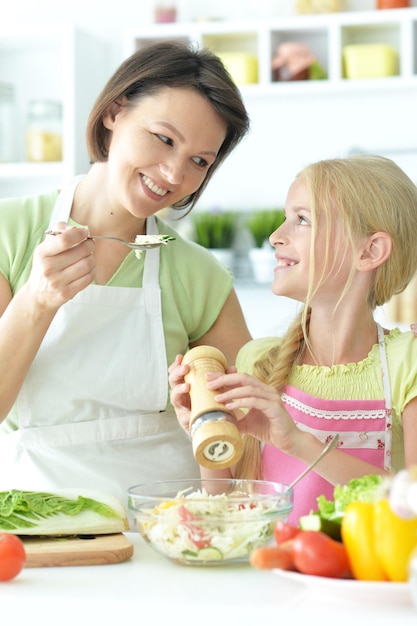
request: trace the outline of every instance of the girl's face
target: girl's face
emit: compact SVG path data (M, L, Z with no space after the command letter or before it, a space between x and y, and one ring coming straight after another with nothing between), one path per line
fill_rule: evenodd
M327 243L326 222L324 215L319 212L317 216L317 230L314 243L314 268L311 268L312 220L309 195L306 183L302 178L297 178L290 187L287 197L285 208L286 221L270 236L270 243L274 246L277 265L274 271L274 278L272 288L273 293L291 298L301 302L305 301L309 287L310 273L314 270L314 278L313 289L320 283L319 289L317 293L323 301L328 300L333 303L337 300L345 286L352 268L352 256L347 242L336 236L330 237L331 242ZM328 252L326 257L326 248Z
M147 217L179 201L196 191L202 184L226 136L226 123L212 107L208 100L193 90L174 88L163 88L155 94L143 97L134 105L122 99L120 107L114 103L103 118L103 123L112 133L106 169L107 192L115 206L125 209L136 217Z

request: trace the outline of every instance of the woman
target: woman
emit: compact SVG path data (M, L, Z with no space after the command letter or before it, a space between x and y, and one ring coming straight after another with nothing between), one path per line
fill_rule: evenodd
M291 519L297 524L300 516L318 508L316 498L322 494L332 500L334 486L366 474L386 474L417 463L417 343L411 332L402 333L397 329L384 331L374 318L374 310L405 289L417 270L417 249L413 243L417 225L417 187L392 160L370 155L322 161L306 167L291 184L285 207L286 220L270 237L277 263L272 286L273 293L304 302L303 310L283 337L254 340L243 347L237 359L238 374L231 369L226 375L208 374L208 387L216 392L215 399L236 414L240 431L246 435L243 456L237 468L222 470L221 474L291 483L319 453L335 434L340 434L337 446L295 488L295 501ZM189 369L178 356L170 371L171 399L184 428L189 428L189 388L182 379ZM202 469L205 476L213 470Z
M207 51L195 51L182 44L167 42L143 48L126 60L109 80L93 107L87 126L87 141L93 166L59 193L55 191L36 197L0 201L0 357L0 489L50 490L62 487L89 487L112 492L124 502L127 488L141 481L197 475L198 471L186 440L168 403L167 368L177 353L199 344L220 346L232 363L238 350L250 337L233 286L233 276L215 261L209 252L181 238L155 215L169 206L187 213L195 204L217 168L245 135L250 125L241 97L219 59ZM160 249L146 251L140 259L118 242L95 240L88 235L113 235L133 242L137 235L157 233L172 235L176 239ZM48 228L59 234L44 236Z

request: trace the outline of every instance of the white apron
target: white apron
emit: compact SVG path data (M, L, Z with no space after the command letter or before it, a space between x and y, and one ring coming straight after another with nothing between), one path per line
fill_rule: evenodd
M127 501L126 490L139 482L177 478L199 477L199 469L193 457L190 441L179 425L174 413L165 411L168 395L167 367L159 284L159 249L145 251L143 288L126 288L91 285L61 307L51 325L27 376L18 398L19 430L0 436L0 490L13 488L36 490L70 487L96 488L114 494L126 505ZM71 186L62 191L53 210L50 226L69 218L75 188L79 181L79 176ZM147 219L147 234L158 233L155 217Z

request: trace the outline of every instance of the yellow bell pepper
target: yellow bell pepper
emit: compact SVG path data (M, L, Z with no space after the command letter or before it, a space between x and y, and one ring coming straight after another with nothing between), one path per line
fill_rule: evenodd
M413 551L417 546L417 517L406 519L400 517L393 512L387 499L382 499L375 503L374 529L375 535L375 545L377 556L389 580L395 582L407 582L409 571L409 562Z
M347 551L353 576L358 580L407 582L409 562L413 550L417 547L417 517L410 519L403 519L392 511L388 499L384 498L374 504L365 502L353 502L348 505L345 511L341 526L341 535Z
M341 530L342 541L347 551L350 564L351 571L355 579L367 581L385 581L387 578L377 556L374 539L374 515L375 513L374 504L367 502L356 501L349 504L346 508L342 519Z

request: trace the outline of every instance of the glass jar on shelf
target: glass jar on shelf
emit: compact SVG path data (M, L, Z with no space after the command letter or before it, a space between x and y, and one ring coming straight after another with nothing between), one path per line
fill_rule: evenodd
M33 162L41 162L62 161L62 103L52 100L32 100L29 104L28 113L26 139L26 152L27 160Z
M16 154L15 135L16 131L15 118L15 104L14 87L12 83L0 82L0 163L12 162L16 160Z

